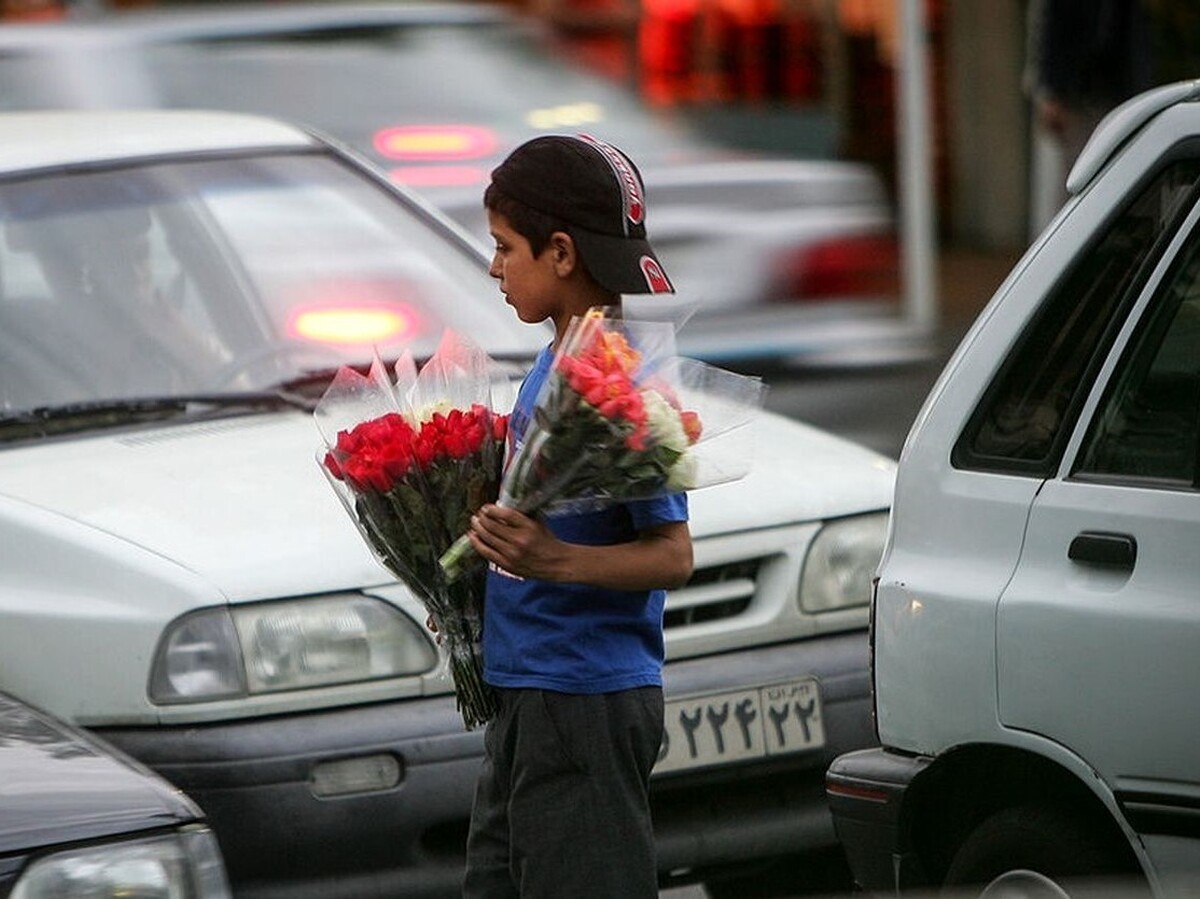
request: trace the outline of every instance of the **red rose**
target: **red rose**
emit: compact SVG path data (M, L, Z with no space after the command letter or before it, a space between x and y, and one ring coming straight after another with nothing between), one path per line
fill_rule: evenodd
M344 480L344 473L341 466L332 451L328 451L325 455L323 463L325 467L333 476L339 480Z

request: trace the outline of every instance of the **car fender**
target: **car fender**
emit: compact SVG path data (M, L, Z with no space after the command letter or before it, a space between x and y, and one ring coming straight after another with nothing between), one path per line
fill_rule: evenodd
M65 718L81 722L90 710L103 706L109 714L146 718L154 715L146 697L145 674L165 621L195 607L225 604L226 598L208 581L178 563L110 533L18 499L0 495L0 568L4 573L4 586L0 593L0 613L5 623L0 630L0 685ZM89 665L98 645L107 647L105 665ZM46 571L56 572L53 579L46 578Z
M996 751L1015 752L1027 758L1036 758L1053 765L1094 798L1104 809L1112 825L1120 832L1152 886L1157 888L1160 884L1154 859L1142 837L1130 824L1126 809L1116 795L1111 785L1101 777L1094 767L1068 747L1039 734L996 726L992 741L969 743L951 747L932 758L920 775L930 783L947 767L960 763L971 752L985 759L993 756ZM901 810L900 817L909 827L914 823L909 810ZM982 772L986 778L991 769Z

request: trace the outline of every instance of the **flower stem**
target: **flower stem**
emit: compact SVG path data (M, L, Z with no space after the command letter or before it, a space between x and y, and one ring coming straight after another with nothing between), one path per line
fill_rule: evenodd
M439 564L445 576L447 583L454 583L465 571L468 563L475 554L468 535L463 534L439 557Z
M480 661L477 655L473 655L469 658L462 658L452 655L450 662L451 677L455 685L456 703L467 728L472 729L486 722L495 715L498 707L495 691L483 680Z

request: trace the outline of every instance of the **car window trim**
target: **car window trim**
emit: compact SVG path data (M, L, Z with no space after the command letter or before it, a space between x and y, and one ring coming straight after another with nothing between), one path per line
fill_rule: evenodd
M1028 460L983 455L974 451L971 445L1028 341L1038 332L1045 317L1050 314L1049 306L1043 305L1022 327L955 440L950 453L950 464L954 469L1044 479L1061 475L1066 451L1078 429L1081 414L1092 391L1077 388L1063 413L1062 422L1044 459ZM1113 315L1081 372L1080 384L1094 383L1105 362L1110 358L1115 341L1129 319L1131 307L1141 298L1154 273L1178 235L1177 228L1169 227L1155 239L1131 280ZM1108 237L1111 228L1142 196L1151 183L1169 166L1183 159L1200 158L1200 139L1188 138L1167 149L1149 169L1141 175L1130 189L1126 203L1110 212L1046 291L1050 295L1061 289L1091 252ZM1173 221L1185 220L1200 197L1199 179L1174 215Z
M1101 474L1089 472L1073 472L1062 478L1066 482L1138 489L1168 490L1174 492L1199 492L1195 483L1182 479L1146 476Z
M1169 283L1183 262L1182 255L1195 240L1200 240L1200 181L1189 192L1178 211L1185 219L1172 234L1124 321L1103 365L1096 377L1064 453L1058 476L1064 480L1086 483L1154 489L1195 490L1200 482L1200 463L1191 481L1187 479L1080 471L1083 452L1097 424L1097 417L1108 404L1118 376L1136 350L1147 328L1152 326L1164 285Z

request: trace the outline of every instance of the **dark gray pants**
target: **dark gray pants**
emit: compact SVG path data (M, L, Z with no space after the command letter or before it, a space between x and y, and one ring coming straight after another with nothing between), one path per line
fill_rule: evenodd
M658 891L654 843L648 797L649 774L661 746L663 727L663 695L657 686L605 694L585 695L536 690L500 690L500 711L485 729L486 756L477 787L468 841L464 898L471 899L655 899Z

